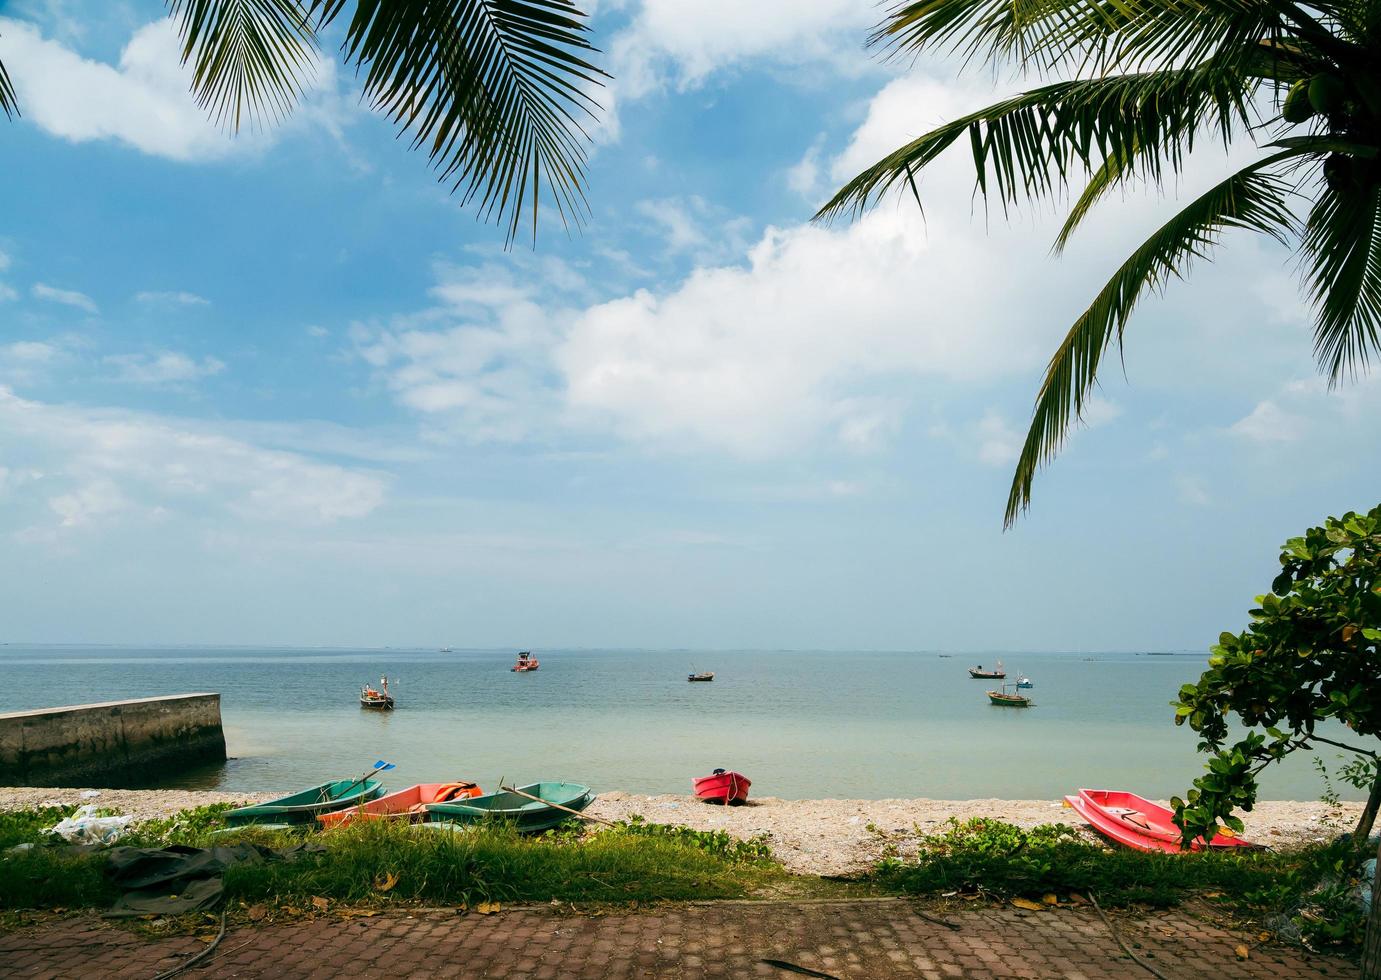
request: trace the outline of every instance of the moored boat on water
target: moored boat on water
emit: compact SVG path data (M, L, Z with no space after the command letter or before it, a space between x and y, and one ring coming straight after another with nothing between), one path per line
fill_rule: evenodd
M506 790L452 802L426 804L428 824L460 826L495 821L511 823L522 833L550 830L572 815L569 811L582 811L597 798L588 786L563 782L541 782L517 787L518 792Z
M539 661L532 655L530 651L522 651L517 654L517 659L514 666L509 669L514 672L526 672L538 670L540 666Z
M717 767L710 776L692 778L693 792L698 798L711 802L726 804L741 803L747 801L751 782L745 775Z
M371 779L333 780L306 790L264 803L229 810L223 815L228 828L254 824L284 825L310 823L322 814L359 805L379 797L385 791L381 782Z
M996 668L985 670L981 664L973 667L968 668L970 677L976 679L1005 679L1006 673L1002 661L998 660Z
M1034 687L1033 683L1028 676L1022 675L1017 681L1015 686L1019 689L1030 689Z
M714 672L700 672L696 673L690 673L688 676L688 682L709 682L713 681L715 676Z
M450 783L417 784L346 809L320 814L316 819L326 827L343 826L356 820L403 819L419 822L427 818L426 804L449 802L459 799L482 796L483 790L475 783L459 781Z
M1001 690L997 691L990 690L986 692L992 704L1007 707L1029 707L1032 703L1029 697L1016 693L1016 685L1002 685Z
M395 706L394 699L388 691L388 680L386 676L381 678L379 689L366 684L361 690L360 699L361 707L377 710L392 710Z
M1130 792L1080 789L1078 796L1066 796L1065 801L1099 833L1118 843L1134 849L1172 853L1181 851L1181 834L1173 819L1173 811ZM1207 843L1202 837L1192 842L1190 850L1244 848L1253 849L1259 846L1235 836L1225 828Z

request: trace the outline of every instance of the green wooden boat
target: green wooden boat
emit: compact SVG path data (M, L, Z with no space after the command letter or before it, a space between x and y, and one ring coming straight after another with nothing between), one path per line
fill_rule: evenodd
M584 785L561 782L543 782L516 787L519 791L548 802L539 802L514 792L504 791L447 803L427 805L427 823L464 825L493 821L510 821L523 833L552 829L572 814L547 804L554 803L571 810L582 811L596 799L590 788Z
M347 779L329 782L270 802L242 807L228 811L223 815L229 828L251 824L276 826L314 822L318 815L365 803L383 794L385 786L377 780L352 780Z

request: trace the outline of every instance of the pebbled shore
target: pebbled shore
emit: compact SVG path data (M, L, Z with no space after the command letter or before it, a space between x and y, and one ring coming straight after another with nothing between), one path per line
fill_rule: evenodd
M738 807L724 808L681 795L643 796L604 790L587 813L613 821L640 815L650 822L686 825L697 829L724 830L741 839L764 835L778 859L794 873L830 876L858 874L891 850L903 857L914 854L919 833L935 832L948 818L995 817L1026 827L1054 821L1080 825L1077 816L1057 801L1021 800L784 800L766 797ZM262 802L278 794L172 790L100 790L96 797L83 798L81 789L0 787L0 810L92 803L143 819L165 817L187 808L222 802ZM1246 837L1275 847L1327 840L1355 824L1363 804L1346 802L1334 808L1319 802L1266 801L1243 816Z

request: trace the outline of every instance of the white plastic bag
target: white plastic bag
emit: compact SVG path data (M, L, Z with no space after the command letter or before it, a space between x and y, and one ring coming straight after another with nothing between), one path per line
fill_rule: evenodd
M47 831L73 843L110 843L118 839L133 820L132 816L96 816L94 803L79 807L71 816L65 818Z

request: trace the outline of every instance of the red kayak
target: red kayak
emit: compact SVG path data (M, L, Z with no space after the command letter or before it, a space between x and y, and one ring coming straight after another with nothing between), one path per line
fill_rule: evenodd
M1135 849L1171 853L1180 852L1180 830L1173 822L1173 811L1129 792L1081 789L1078 796L1066 796L1065 801L1096 830L1114 841ZM1258 846L1232 835L1224 828L1207 845L1213 849L1252 848ZM1203 850L1206 844L1201 838L1191 843L1191 850Z
M717 768L711 776L693 778L693 789L696 796L707 801L727 804L747 801L751 781L741 773Z

